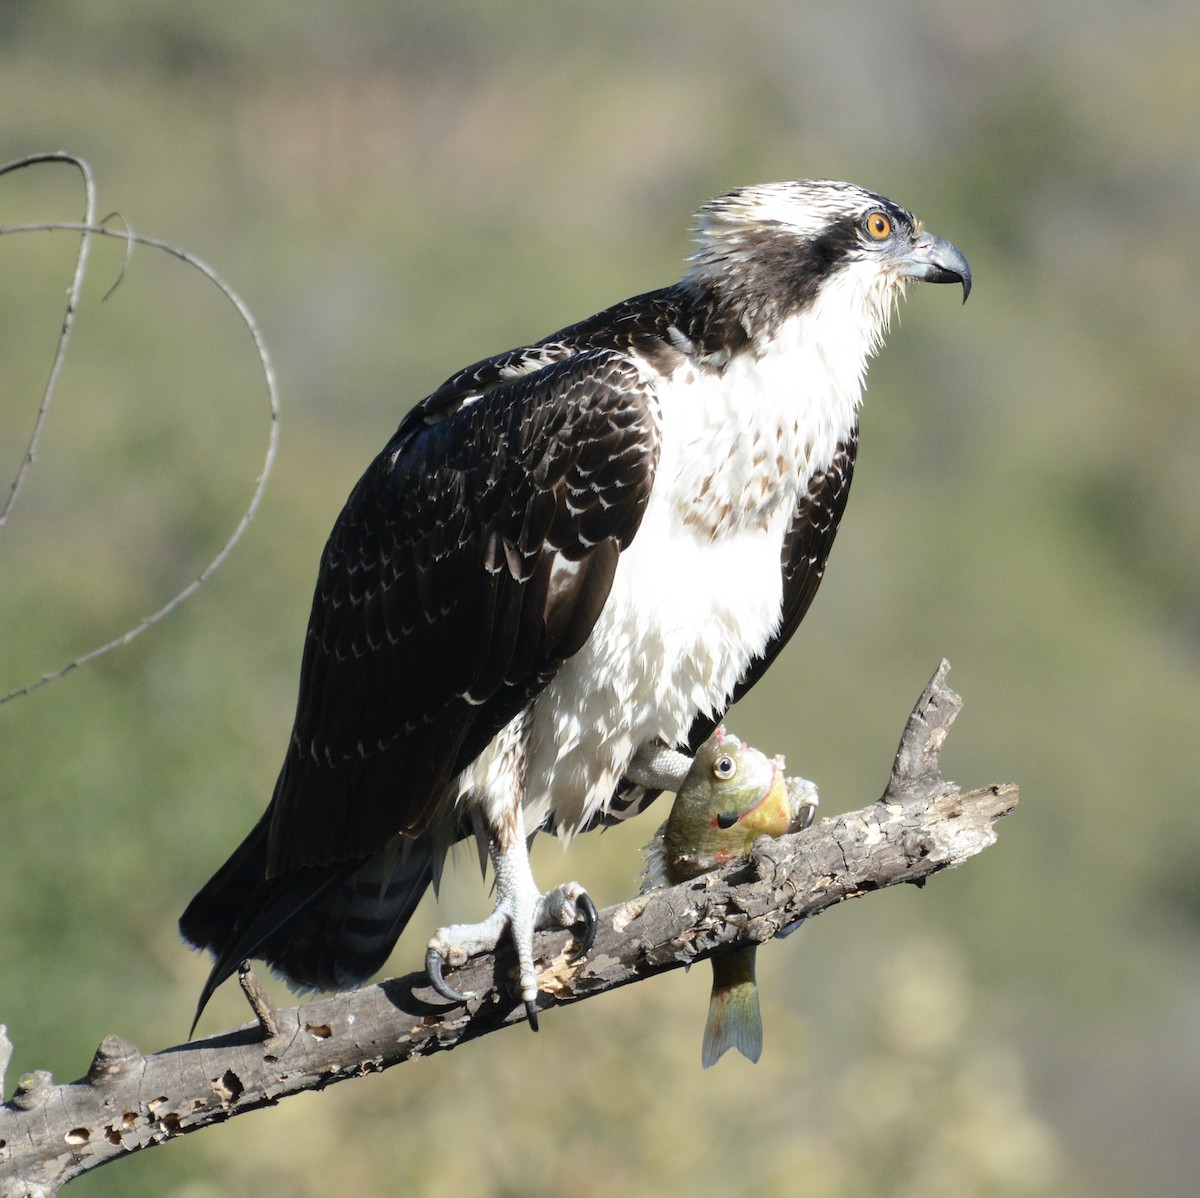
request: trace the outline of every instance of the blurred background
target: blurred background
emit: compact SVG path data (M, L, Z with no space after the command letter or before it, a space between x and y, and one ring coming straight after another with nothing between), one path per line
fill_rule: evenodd
M317 556L345 494L409 407L456 368L679 277L693 210L731 185L805 176L848 178L895 198L965 250L976 280L965 310L951 289L914 289L869 380L855 490L823 588L800 634L730 727L820 784L825 815L877 798L909 708L943 655L966 705L945 750L944 772L966 787L1016 780L1022 803L993 848L958 872L838 908L758 955L767 1042L763 1061L698 1065L709 972L679 973L547 1016L536 1040L523 1029L233 1121L82 1178L71 1194L151 1196L383 1194L935 1196L1193 1194L1200 1174L1200 478L1200 72L1200 9L1183 1L1030 5L958 0L778 3L412 0L212 0L204 6L125 0L5 0L0 7L0 161L59 148L87 157L100 181L100 210L197 253L224 273L254 309L275 358L284 406L280 457L261 514L223 571L182 612L118 653L0 709L0 1015L16 1047L6 1086L33 1067L78 1078L108 1032L150 1051L183 1040L207 965L178 941L175 918L266 803L286 738ZM112 297L124 249L96 242L74 340L40 453L0 545L0 693L20 686L128 627L188 582L217 550L248 501L266 442L266 404L249 337L213 288L173 259L139 249ZM44 233L0 237L0 483L6 492L26 444L59 329L76 238ZM662 809L620 830L536 853L543 885L578 876L604 905L630 896ZM80 217L83 199L73 171L52 165L0 180L0 225ZM431 927L487 910L486 888L465 856L439 906L423 906L391 965L414 970ZM236 986L224 988L200 1024L206 1034L248 1018Z

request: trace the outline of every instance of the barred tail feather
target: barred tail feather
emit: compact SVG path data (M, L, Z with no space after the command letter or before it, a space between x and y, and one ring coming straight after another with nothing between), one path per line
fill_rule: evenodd
M710 1068L729 1048L735 1048L751 1062L757 1062L762 1052L762 1023L755 974L755 945L718 954L712 958L713 984L702 1050L703 1068Z
M367 860L293 870L274 878L266 878L267 824L265 817L193 900L179 921L184 940L213 954L214 964L199 999L196 1022L215 989L248 958L262 959L296 991L347 989L363 982L381 968L432 879L435 853L422 850L419 841L406 856L388 849Z

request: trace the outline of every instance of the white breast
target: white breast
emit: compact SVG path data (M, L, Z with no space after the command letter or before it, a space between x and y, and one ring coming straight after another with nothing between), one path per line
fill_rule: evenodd
M885 330L898 283L867 262L848 265L824 285L811 307L782 324L771 339L718 365L696 357L696 346L681 333L671 339L680 361L668 376L634 357L657 396L661 446L652 494L636 538L621 555L611 593L590 638L523 714L457 780L458 794L473 793L494 826L521 796L529 829L552 813L563 840L604 807L637 749L655 739L679 746L697 714L722 711L739 679L780 628L782 543L796 505L816 473L826 470L855 425L868 360ZM526 746L523 770L515 765L514 736Z
M527 730L531 737L525 799L528 827L552 811L562 836L568 836L607 802L636 749L655 739L680 745L696 715L723 710L740 676L779 629L782 597L781 550L792 514L813 473L826 468L853 425L861 389L861 366L850 379L834 378L809 333L810 323L794 322L759 357L743 353L719 372L687 359L667 378L638 363L653 379L659 402L661 449L654 489L637 536L621 557L610 597L590 639L536 701Z

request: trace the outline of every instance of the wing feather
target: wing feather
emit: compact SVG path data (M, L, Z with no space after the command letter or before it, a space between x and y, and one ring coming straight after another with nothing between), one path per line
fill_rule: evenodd
M610 350L592 350L501 381L476 379L480 395L454 403L442 389L412 412L354 489L331 534L322 560L302 665L295 727L272 801L268 856L272 873L370 856L398 832L416 836L438 816L454 778L554 675L563 660L584 643L607 597L619 554L637 530L650 490L658 446L653 396L631 360Z

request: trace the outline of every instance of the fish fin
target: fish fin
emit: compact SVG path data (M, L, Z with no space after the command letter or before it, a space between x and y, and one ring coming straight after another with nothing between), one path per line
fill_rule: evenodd
M763 1034L759 1001L754 971L755 947L720 954L712 958L713 984L702 1049L702 1066L709 1069L728 1049L735 1048L751 1062L757 1062L761 1055Z
M644 894L671 884L667 876L667 865L664 841L666 823L658 829L654 838L643 848L644 866L640 879L639 894Z

